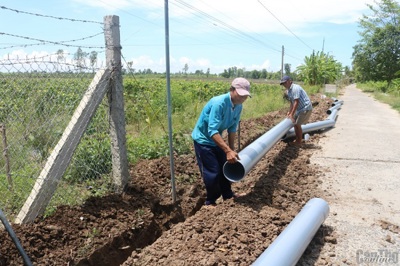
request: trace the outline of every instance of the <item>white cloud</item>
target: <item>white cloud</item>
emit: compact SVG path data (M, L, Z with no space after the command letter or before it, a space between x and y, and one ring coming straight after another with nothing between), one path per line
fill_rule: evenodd
M211 64L210 60L205 58L192 59L188 57L182 57L178 58L172 57L170 59L170 69L172 73L181 72L187 63L189 68L188 72L195 72L196 70L200 70L207 71L208 68L210 68ZM132 68L136 70L151 69L156 72L162 73L166 71L166 65L165 58L154 59L150 56L144 55L128 60L128 62L132 62Z
M181 69L186 65L184 64L188 64L189 70L189 72L194 72L197 70L201 70L205 71L209 68L210 68L211 63L210 60L205 58L191 59L187 57L182 57L177 61L179 62L177 65L175 61L174 63L176 64L171 64L171 66L175 66L173 67L177 69Z
M366 3L373 3L373 0L354 0L350 1L346 0L306 0L300 1L296 0L276 1L272 1L262 0L256 1L238 0L234 1L228 0L198 0L189 2L191 5L205 12L218 20L221 20L238 29L248 32L282 32L287 27L293 30L305 28L309 23L326 22L339 24L356 22L367 8ZM193 9L188 12L196 13L197 9ZM217 21L213 21L219 26L224 26L218 23Z
M248 32L282 32L287 27L293 30L305 28L309 23L328 22L337 24L350 23L356 22L368 8L366 4L374 4L374 0L305 0L301 1L295 0L278 1L256 0L252 1L244 0L194 0L192 1L169 1L169 8L170 18L175 19L189 20L189 22L202 20L219 28L228 26L232 26L237 29ZM136 10L147 12L146 18L160 18L164 8L163 1L116 0L74 0L85 5L95 6L109 10L123 10L129 12Z
M75 0L73 1L82 5L87 5L89 6L102 8L109 11L132 9L147 9L151 10L155 9L159 9L163 7L163 1L154 2L150 1L130 0Z
M201 68L205 67L209 67L210 66L210 62L209 59L201 58L196 60L196 65L203 67Z
M265 60L262 64L260 68L263 69L267 69L268 70L271 66L270 60Z
M27 55L24 51L25 50L13 50L12 52L8 54L4 54L2 58L2 59L6 60L11 59L11 60L16 59L25 59Z
M149 69L147 68L153 69L157 66L158 62L157 64L151 57L146 55L143 55L136 58L134 58L128 61L132 62L132 68L137 69Z
M180 26L179 33L191 36L194 31L198 33L207 31L228 32L235 34L239 31L250 34L259 33L277 33L288 35L292 33L311 36L316 33L311 31L313 25L319 25L323 23L341 24L354 23L368 10L367 3L374 5L374 0L301 0L283 0L279 1L261 0L250 1L246 0L207 0L177 1L171 0L169 4L169 18L175 22L175 31ZM130 14L149 21L162 21L164 14L164 1L152 0L73 0L83 5L98 7L110 11L118 11Z
M183 65L188 64L190 63L190 59L186 57L182 57L179 59L179 63Z

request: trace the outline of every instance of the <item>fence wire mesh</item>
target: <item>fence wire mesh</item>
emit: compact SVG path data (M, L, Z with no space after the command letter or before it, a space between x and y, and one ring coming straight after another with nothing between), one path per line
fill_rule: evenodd
M2 155L0 159L0 189L1 193L0 202L1 207L10 219L14 219L20 210L33 188L36 181L48 159L63 133L90 84L98 67L85 61L67 63L55 55L48 55L40 58L8 59L0 60L0 119L2 143ZM46 210L46 214L50 213L58 204L81 204L88 196L101 195L109 191L111 184L110 180L111 162L107 99L103 99L95 115L92 119L71 160L66 172L58 184L57 189Z

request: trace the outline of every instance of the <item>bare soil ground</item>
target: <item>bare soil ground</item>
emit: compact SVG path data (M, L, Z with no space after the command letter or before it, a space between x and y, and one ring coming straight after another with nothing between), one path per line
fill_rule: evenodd
M169 158L142 161L131 167L131 181L124 194L89 199L83 206L60 206L52 217L36 219L34 223L22 225L11 224L25 251L34 265L198 265L250 265L272 242L284 229L307 202L314 197L323 197L329 192L319 189L319 168L310 163L310 156L319 149L318 143L320 138L324 136L324 132L316 132L301 148L293 147L282 141L278 143L262 158L242 181L233 184L234 191L247 194L241 198L220 202L216 208L203 208L205 192L194 154L174 157L177 194L177 202L172 203ZM330 260L335 254L336 237L332 228L322 225L297 265L330 265ZM245 147L285 118L285 110L266 114L261 118L241 122L241 148ZM0 265L23 265L22 258L5 230L0 232ZM311 95L315 107L309 123L326 119L326 111L331 105L329 99L321 100L321 95Z

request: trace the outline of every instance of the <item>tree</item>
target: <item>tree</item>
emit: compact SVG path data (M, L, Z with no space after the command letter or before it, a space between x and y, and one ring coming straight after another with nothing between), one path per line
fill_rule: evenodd
M127 71L126 69L125 73L135 73L136 69L132 68L133 66L133 61L128 61L126 65L127 67Z
M188 64L187 63L183 66L185 67L182 69L184 71L185 75L186 75L189 68Z
M79 47L74 55L74 60L76 61L77 67L77 68L81 70L82 69L85 67L85 59L88 55L88 53L87 52L83 52L83 50Z
M142 73L148 75L154 74L153 73L153 72L149 67L148 69L144 69Z
M229 72L225 69L224 68L224 72L219 75L223 77L226 78L230 78Z
M133 61L128 61L127 64L128 68L131 69L133 65Z
M204 75L204 74L203 70L196 70L195 73L195 75L200 76Z
M58 68L60 63L64 62L65 60L64 51L62 49L58 49L56 54L57 56L57 72L59 71Z
M94 67L97 62L97 58L98 54L96 51L92 51L90 54L89 58L90 60L90 64L93 70L94 73Z
M244 73L246 72L245 68L240 68L234 67L233 70L234 76L232 77L244 77L245 75Z
M350 69L349 66L345 66L344 69L344 75L348 77L349 77L353 74L352 73Z
M321 85L334 82L341 77L342 73L342 67L341 63L337 62L332 55L327 54L323 52L313 52L310 57L305 56L304 64L296 68L300 79L304 81L304 83L311 85Z
M287 64L284 64L285 75L291 75L291 65L286 63Z
M252 70L254 71L251 71L250 76L252 79L259 79L260 76L260 72L256 70Z
M57 53L57 62L59 63L64 61L65 60L64 51L62 49L58 49L56 55Z
M377 7L367 4L373 15L365 15L360 19L359 26L364 30L360 32L361 38L353 48L353 66L357 80L362 81L381 81L386 80L389 85L396 75L396 73L400 68L400 6L397 1L389 0L383 0L380 2L375 2Z
M267 79L267 77L268 73L266 69L262 69L261 71L260 78L263 79Z

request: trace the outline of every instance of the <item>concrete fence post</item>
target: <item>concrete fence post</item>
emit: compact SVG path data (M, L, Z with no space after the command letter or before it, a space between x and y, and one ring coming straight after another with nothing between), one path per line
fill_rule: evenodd
M109 116L112 159L112 176L116 191L116 192L121 193L127 184L129 179L128 162L127 158L126 139L124 104L122 76L121 51L119 24L119 16L110 15L104 17L105 46L106 46L106 67L112 70L110 86L108 93L109 109Z
M63 134L47 160L45 165L36 181L32 190L15 220L15 223L19 224L31 222L39 215L42 215L55 192L59 182L63 176L81 139L97 109L104 97L110 80L111 71L108 68L97 72L88 89L81 100Z

